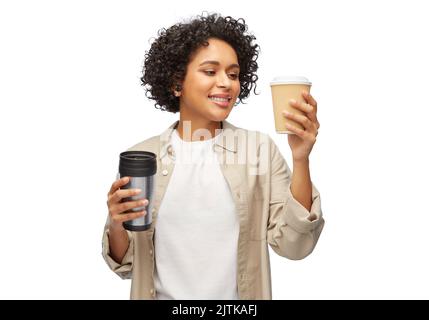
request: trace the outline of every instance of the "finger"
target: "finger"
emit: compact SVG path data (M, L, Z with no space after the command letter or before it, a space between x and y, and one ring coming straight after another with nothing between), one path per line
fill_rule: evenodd
M141 193L142 190L140 189L120 189L115 192L114 191L113 195L109 196L108 201L108 205L111 205L119 202L124 198L131 197Z
M291 124L286 123L286 128L290 131L296 135L300 138L304 140L309 141L313 144L315 143L316 139L316 135L314 135L311 133L302 129L298 128Z
M142 200L130 201L112 205L109 207L110 215L113 216L120 214L131 209L138 208L138 207L147 206L148 202L147 198Z
M303 115L295 114L285 111L283 111L284 116L289 119L293 120L301 124L305 129L309 131L313 131L315 126L313 123L307 116Z
M129 181L129 177L122 177L122 178L115 181L112 185L108 193L108 196L110 196L118 189L122 186L127 184Z
M293 99L290 100L290 105L299 110L303 111L307 116L316 126L316 128L319 128L320 127L319 123L317 119L316 111L315 107L310 104L304 102L300 103Z
M305 113L309 114L314 111L314 107L311 105L307 103L303 102L298 102L294 99L290 99L289 104L293 107L302 111Z
M138 218L147 214L148 213L144 210L141 211L140 211L129 213L119 214L112 217L112 220L119 223L131 220Z
M306 134L306 131L302 129L298 128L292 124L286 123L285 125L287 129L293 133L294 133L298 136L304 139Z
M305 91L303 91L302 94L307 103L313 106L314 107L316 112L317 112L317 102L309 92Z
M320 124L317 118L316 117L315 126L316 124L316 129L319 129L320 128Z

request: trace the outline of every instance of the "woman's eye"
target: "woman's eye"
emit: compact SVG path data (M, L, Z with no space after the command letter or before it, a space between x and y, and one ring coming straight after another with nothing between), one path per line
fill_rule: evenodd
M216 73L216 71L212 70L205 70L204 73L209 76L214 76ZM230 73L232 74L228 74L229 77L234 80L238 79L239 75L234 73Z

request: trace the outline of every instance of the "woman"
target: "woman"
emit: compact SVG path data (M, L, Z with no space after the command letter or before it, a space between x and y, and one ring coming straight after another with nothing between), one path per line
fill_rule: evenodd
M301 109L306 115L284 115L304 125L305 131L289 126L294 135L287 135L293 158L293 175L271 137L261 133L238 128L225 121L237 101L247 98L256 83L258 45L254 44L255 37L248 34L244 20L214 14L205 17L201 16L187 23L180 23L161 31L145 57L142 84L146 86L147 96L155 101L155 106L170 112L180 112L180 120L173 124L162 134L143 141L128 150L149 150L157 155L158 163L152 225L149 230L142 232L129 232L123 228L122 222L144 215L146 211L126 214L122 212L147 204L137 201L121 203L121 199L135 195L136 190L120 190L129 180L125 177L114 182L108 194L109 219L106 224L103 240L103 255L110 268L122 278L132 278L131 299L271 299L271 286L268 245L279 255L294 259L301 259L311 253L316 244L324 224L320 204L320 195L310 180L309 155L315 142L319 125L316 115L318 105L311 95L303 93L306 104L292 104L296 108Z

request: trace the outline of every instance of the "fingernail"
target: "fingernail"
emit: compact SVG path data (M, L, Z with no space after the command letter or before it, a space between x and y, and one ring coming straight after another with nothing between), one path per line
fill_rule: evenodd
M143 203L145 205L146 205L150 202L148 200L144 200Z
M140 189L136 189L135 188L134 193L137 194L141 193L142 190Z
M296 100L294 99L290 99L290 103L293 104L297 103L296 102Z

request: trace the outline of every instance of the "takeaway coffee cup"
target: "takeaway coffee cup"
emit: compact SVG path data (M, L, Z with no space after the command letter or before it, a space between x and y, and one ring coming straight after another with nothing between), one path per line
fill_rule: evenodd
M304 102L302 95L302 91L310 92L311 83L307 78L298 76L280 76L274 78L270 83L272 95L273 107L276 133L282 133L295 134L287 130L286 123L288 123L299 128L304 129L301 124L287 118L283 115L283 111L287 111L296 114L303 114L303 112L291 106L289 102L290 99L294 99L298 102Z
M133 189L137 188L142 190L142 192L134 196L125 198L121 202L132 201L143 199L148 199L149 203L147 206L143 206L131 209L124 213L128 213L146 210L146 215L145 215L133 220L123 222L124 228L131 231L143 231L150 228L152 221L152 204L155 180L155 176L157 169L156 155L153 153L145 151L128 151L120 153L119 170L119 177L129 176L130 178L129 182L123 187L120 189Z

